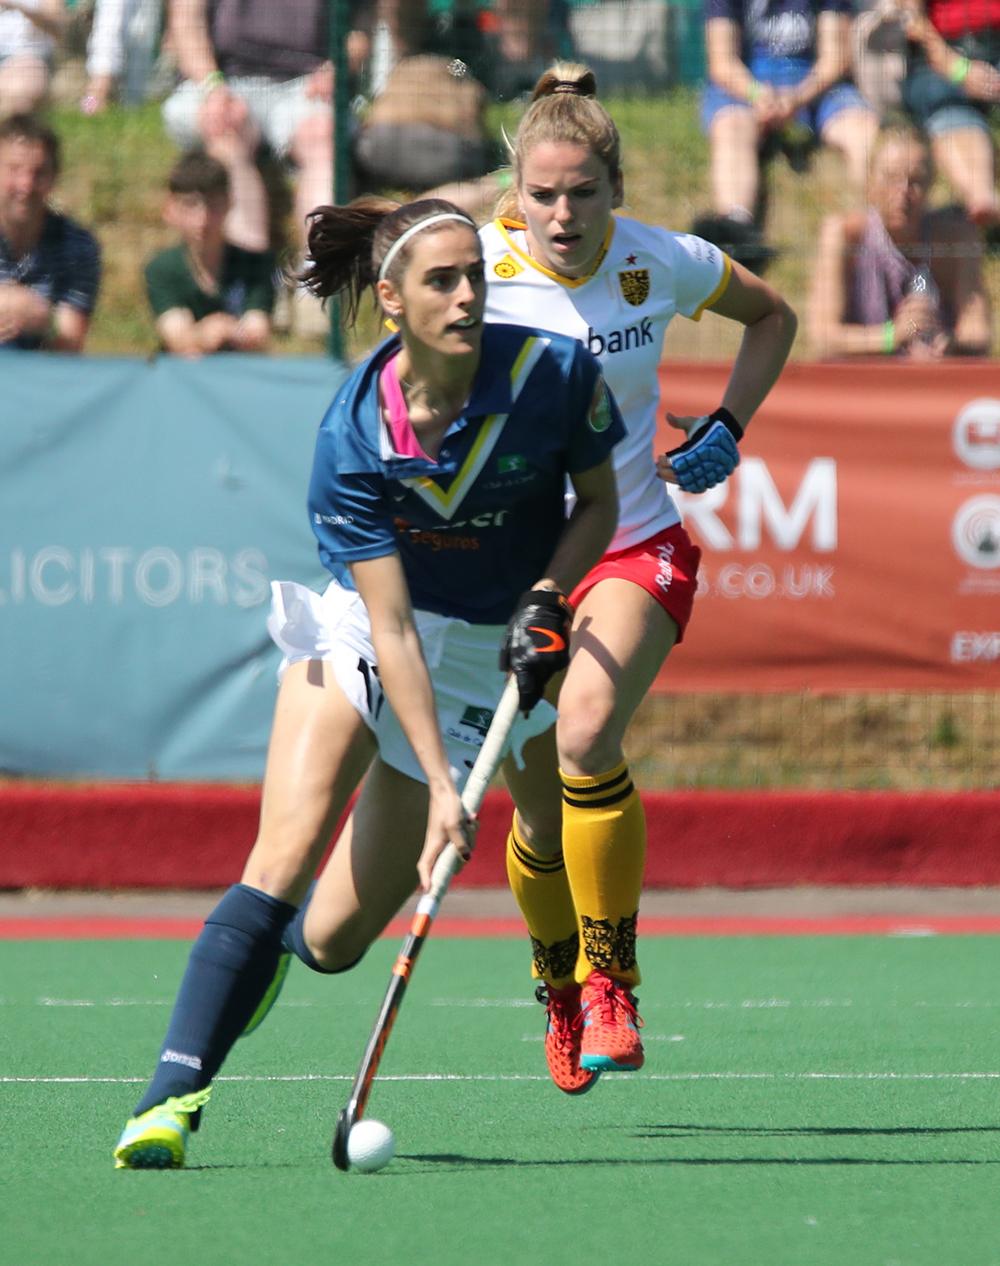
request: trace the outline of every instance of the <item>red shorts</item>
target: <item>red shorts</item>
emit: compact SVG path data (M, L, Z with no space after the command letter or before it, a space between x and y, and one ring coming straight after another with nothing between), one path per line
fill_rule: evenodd
M697 575L702 551L693 544L682 524L675 524L658 534L634 545L605 555L572 592L570 602L575 608L591 590L603 580L614 578L628 580L646 590L666 611L678 626L677 644L683 640L685 629L690 618L697 585Z

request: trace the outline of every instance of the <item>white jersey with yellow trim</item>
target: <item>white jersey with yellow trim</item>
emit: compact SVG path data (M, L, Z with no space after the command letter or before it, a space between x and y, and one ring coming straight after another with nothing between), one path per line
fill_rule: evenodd
M619 525L609 550L618 550L638 543L678 522L681 517L663 482L656 477L653 450L659 401L658 371L666 328L676 313L695 320L725 290L730 274L730 259L715 246L702 239L614 215L603 251L592 274L580 279L566 279L539 264L529 256L523 223L497 219L480 229L488 278L486 320L529 325L576 337L601 361L604 374L624 417L627 433L613 453L620 502Z

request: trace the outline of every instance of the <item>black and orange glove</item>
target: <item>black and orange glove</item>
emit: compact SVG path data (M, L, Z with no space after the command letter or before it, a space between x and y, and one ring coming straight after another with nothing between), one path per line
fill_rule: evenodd
M569 663L569 643L573 612L565 596L556 590L533 589L522 595L507 627L500 653L500 669L515 676L518 688L520 709L527 715L543 696L548 681Z

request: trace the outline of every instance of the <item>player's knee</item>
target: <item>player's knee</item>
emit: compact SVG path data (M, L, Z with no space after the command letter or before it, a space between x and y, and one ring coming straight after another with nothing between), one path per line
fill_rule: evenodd
M244 867L241 881L279 898L299 904L305 896L314 874L316 853L319 843L316 838L317 833L290 821L285 832L271 824L260 830Z
M367 944L361 948L352 950L343 948L335 943L327 946L309 944L308 948L315 962L321 971L327 974L342 974L351 970L359 964L367 950Z
M321 918L307 919L303 931L305 944L318 969L326 973L340 973L348 971L360 961L380 929L371 926L360 913L354 918L325 920ZM314 913L314 907L309 910L310 915Z
M615 719L613 700L599 695L583 695L570 700L561 697L556 733L560 764L568 772L579 772L583 774L599 774L619 761L621 739Z

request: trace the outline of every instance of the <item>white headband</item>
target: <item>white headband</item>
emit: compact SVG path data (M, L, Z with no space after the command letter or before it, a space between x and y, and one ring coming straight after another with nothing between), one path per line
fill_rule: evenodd
M378 273L378 280L384 279L393 260L399 251L410 238L427 227L444 221L455 220L466 224L475 231L476 225L465 215L453 212L446 212L433 214L417 222L404 231L393 243L387 252L383 260Z

